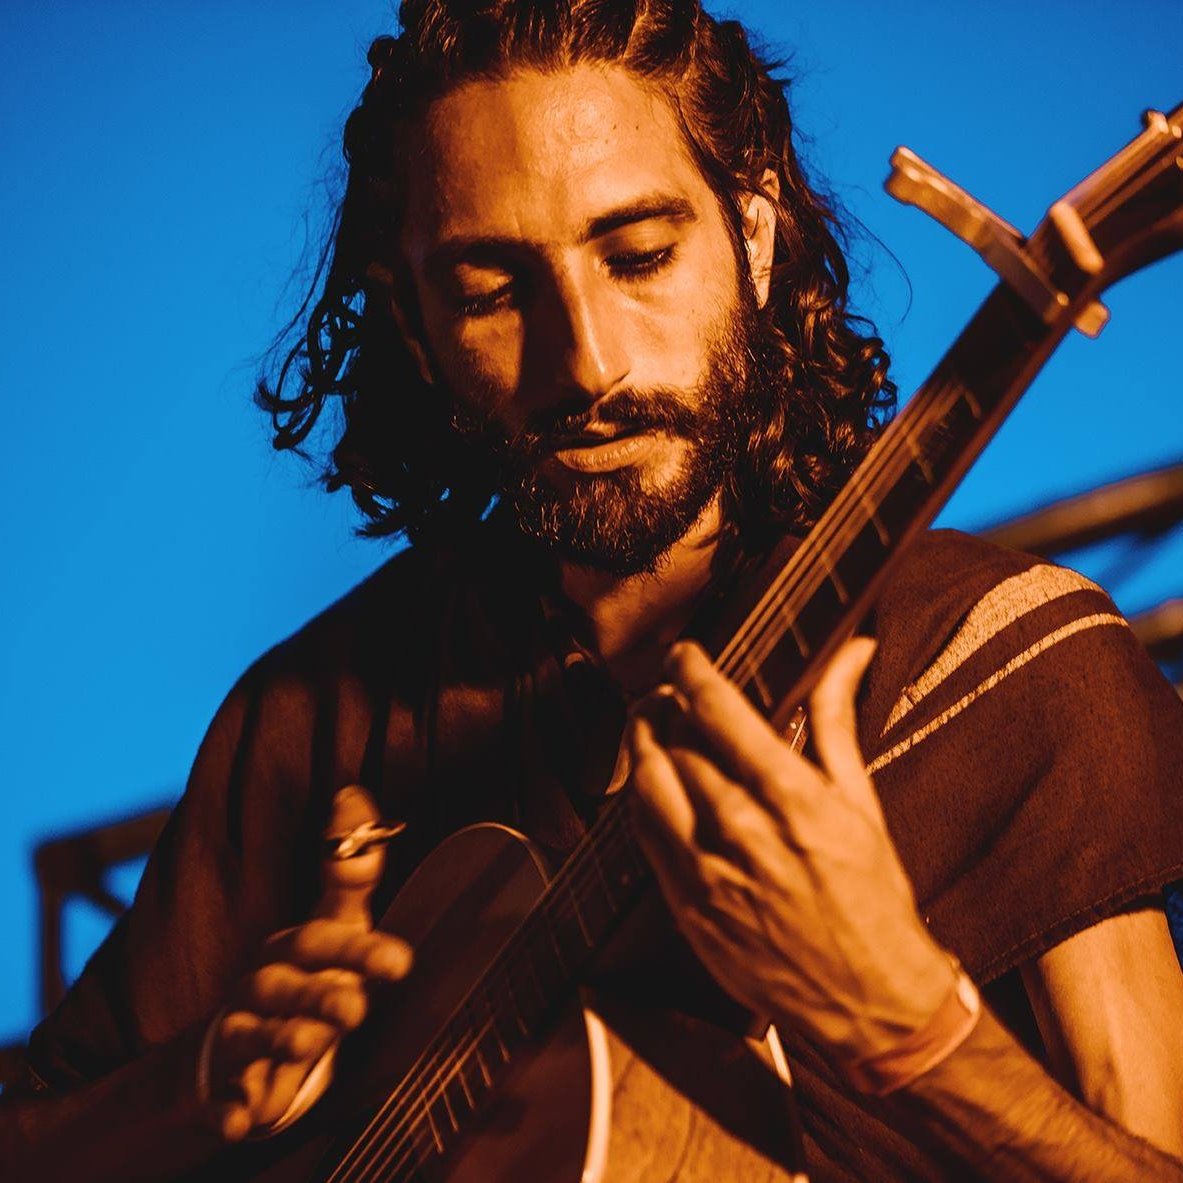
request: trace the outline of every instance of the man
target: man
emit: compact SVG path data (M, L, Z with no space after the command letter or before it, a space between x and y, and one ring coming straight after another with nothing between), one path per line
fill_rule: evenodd
M816 763L796 754L681 634L740 567L813 522L869 445L892 391L881 346L845 312L846 275L826 207L806 185L791 149L785 99L734 23L718 24L692 3L468 3L416 0L402 5L403 35L372 47L373 76L345 131L351 171L332 253L306 332L276 386L260 389L284 447L301 443L330 397L341 397L345 420L329 484L350 487L375 533L407 533L414 546L250 670L220 710L134 906L29 1049L37 1097L11 1104L0 1145L25 1176L159 1178L189 1170L233 1171L236 1141L293 1119L320 1088L323 1058L364 1016L369 984L416 973L402 941L369 931L368 892L383 901L437 838L475 819L509 820L561 858L630 765L640 836L678 925L710 971L739 1002L774 1019L791 1048L814 1178L1182 1178L1183 1049L1174 1033L1183 987L1156 892L1181 871L1180 709L1095 588L1076 577L948 535L919 543L869 621L880 647L856 639L838 653L810 702ZM376 851L339 864L318 884L322 833L341 834L380 815L409 823L385 862ZM950 949L1065 1084L1062 1088L987 1008L980 1012ZM666 679L677 718L660 726L646 692Z

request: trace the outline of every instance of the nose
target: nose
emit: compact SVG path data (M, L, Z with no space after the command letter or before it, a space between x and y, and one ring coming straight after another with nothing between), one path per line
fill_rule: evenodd
M565 276L556 285L554 337L556 349L554 377L560 398L576 398L593 402L607 394L627 377L630 368L621 313L609 290L604 289L595 277Z

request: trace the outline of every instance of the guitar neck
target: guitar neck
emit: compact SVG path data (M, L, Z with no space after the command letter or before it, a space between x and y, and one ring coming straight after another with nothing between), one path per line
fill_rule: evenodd
M704 638L719 667L778 728L783 728L834 650L866 615L902 549L932 521L1071 325L1066 317L1050 327L1004 284L996 287L929 378L887 428L811 532L783 565L734 606L725 635Z

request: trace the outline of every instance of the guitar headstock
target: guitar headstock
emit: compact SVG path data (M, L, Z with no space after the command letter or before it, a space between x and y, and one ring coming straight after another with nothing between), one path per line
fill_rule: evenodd
M1047 218L1027 238L908 149L898 148L892 158L893 171L885 186L895 198L924 210L973 247L1049 326L1064 317L1084 333L1095 337L1109 316L1096 297L1121 278L1183 247L1183 103L1167 115L1154 110L1145 114L1143 132L1051 206Z

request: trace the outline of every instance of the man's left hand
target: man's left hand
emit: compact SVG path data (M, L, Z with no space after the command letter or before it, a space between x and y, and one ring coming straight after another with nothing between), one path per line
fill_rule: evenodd
M809 701L809 716L820 766L795 753L695 643L680 643L672 650L666 666L677 718L659 736L643 704L628 731L640 840L680 928L704 964L728 992L759 1015L792 1025L847 1064L887 1050L928 1021L951 989L955 970L917 914L912 888L894 848L857 742L853 696L875 646L862 638L848 641L826 668Z

